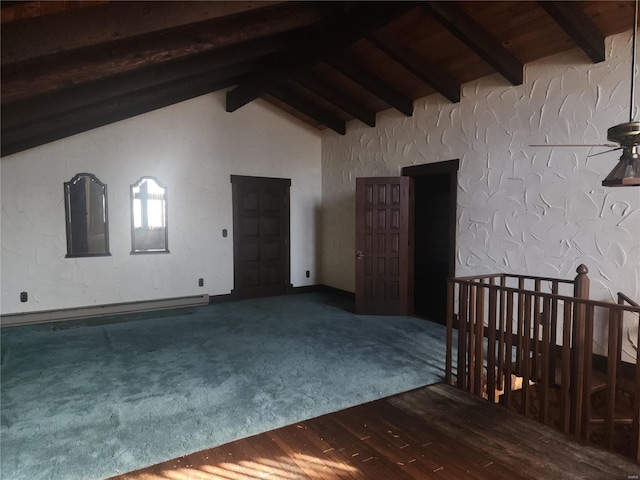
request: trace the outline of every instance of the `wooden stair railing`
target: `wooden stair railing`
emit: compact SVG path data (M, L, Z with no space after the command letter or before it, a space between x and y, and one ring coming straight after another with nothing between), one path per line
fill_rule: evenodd
M446 382L453 383L455 362L455 384L460 388L492 401L511 408L514 396L513 379L518 378L523 381L518 395L520 412L530 416L532 405L530 394L534 389L539 398L538 419L543 423L554 424L566 432L590 440L595 426L603 428L604 446L613 449L616 425L625 424L632 426L633 458L640 459L640 364L637 351L635 357L635 376L632 380L634 399L630 414L616 412L619 381L622 369L621 350L624 312L640 315L639 305L622 294L618 294L618 304L589 300L589 281L586 267L581 265L574 280L507 274L496 274L448 279ZM595 321L608 323L606 373L594 369L593 339ZM592 414L592 395L604 395L604 413L596 417ZM560 412L558 418L551 419L550 397L556 394ZM456 355L454 360L454 326L457 327Z

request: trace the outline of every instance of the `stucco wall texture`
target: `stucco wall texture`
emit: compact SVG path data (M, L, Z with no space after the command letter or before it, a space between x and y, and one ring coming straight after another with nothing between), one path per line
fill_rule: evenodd
M592 299L611 301L619 290L636 299L640 298L640 188L602 188L601 181L617 162L620 152L588 157L608 148L534 148L531 144L606 144L607 128L629 120L631 64L631 34L627 33L609 37L606 42L606 60L593 66L582 52L576 50L526 65L524 84L514 87L498 74L463 85L461 102L453 105L437 93L414 102L414 116L406 117L392 109L379 114L375 129L353 120L344 137L325 130L322 139L322 215L323 282L353 292L355 288L354 257L355 177L399 175L402 167L460 158L457 195L456 276L496 272L520 273L573 279L577 265L584 263L589 269Z

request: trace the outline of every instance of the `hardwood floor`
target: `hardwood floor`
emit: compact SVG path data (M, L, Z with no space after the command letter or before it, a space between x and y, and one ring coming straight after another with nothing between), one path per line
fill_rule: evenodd
M626 480L639 478L640 465L621 456L578 441L560 432L513 412L470 395L446 384L436 384L295 424L112 478L112 480L205 480L308 479L315 480L348 479L398 480L411 479L474 479L478 480L563 479Z

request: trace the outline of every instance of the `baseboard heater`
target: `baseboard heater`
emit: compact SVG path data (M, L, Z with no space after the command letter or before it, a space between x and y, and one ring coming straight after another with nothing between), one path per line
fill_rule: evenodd
M82 318L89 318L121 314L186 307L209 305L209 294L153 300L130 302L62 309L0 315L0 326L12 326L52 322L72 320Z

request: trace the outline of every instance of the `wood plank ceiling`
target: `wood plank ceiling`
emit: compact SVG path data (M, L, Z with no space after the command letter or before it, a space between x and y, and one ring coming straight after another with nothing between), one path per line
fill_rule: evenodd
M578 47L584 52L585 63L604 61L604 37L632 29L633 1L550 1L302 2L255 1L208 2L182 1L38 1L30 2L1 2L1 140L3 156L220 89L227 89L226 110L231 113L260 97L315 127L332 129L342 134L352 119L374 127L377 112L392 108L411 117L414 100L432 94L440 94L449 102L459 102L462 83L498 72L507 84L519 85L523 80L523 64Z

